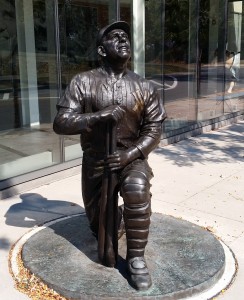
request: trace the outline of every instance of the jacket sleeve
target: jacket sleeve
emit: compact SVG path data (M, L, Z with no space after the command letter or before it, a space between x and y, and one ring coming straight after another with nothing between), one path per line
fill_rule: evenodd
M145 107L144 116L141 127L139 135L139 139L135 145L140 151L145 159L149 154L150 152L156 148L160 141L161 133L162 129L162 123L166 117L165 109L164 109L161 97L155 87L150 86L148 96L145 100Z
M68 135L79 134L85 130L89 130L89 125L90 113L84 113L84 99L82 91L82 83L79 79L79 77L74 77L71 81L57 105L57 114L54 120L53 127L55 133Z

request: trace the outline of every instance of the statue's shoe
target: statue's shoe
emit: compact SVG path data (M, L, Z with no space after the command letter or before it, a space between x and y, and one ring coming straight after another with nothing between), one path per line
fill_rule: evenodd
M136 289L140 291L144 291L150 288L152 284L151 276L150 275L144 257L135 257L127 260L127 265L128 273L130 277L130 282L132 286Z

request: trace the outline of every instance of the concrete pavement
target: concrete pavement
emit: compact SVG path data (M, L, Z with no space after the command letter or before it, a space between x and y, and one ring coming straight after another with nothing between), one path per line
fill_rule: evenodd
M211 231L232 249L238 262L238 271L236 279L231 286L217 297L218 300L243 300L242 292L244 277L244 152L244 120L239 123L224 127L219 130L203 134L157 150L149 156L149 161L155 175L152 181L152 212L158 212L184 219L203 227ZM19 300L30 299L25 295L20 293L14 288L14 284L8 269L8 257L10 248L20 237L34 226L62 216L79 213L84 211L80 188L80 176L76 175L62 180L27 191L19 195L0 201L0 223L1 227L0 236L0 299L9 300Z

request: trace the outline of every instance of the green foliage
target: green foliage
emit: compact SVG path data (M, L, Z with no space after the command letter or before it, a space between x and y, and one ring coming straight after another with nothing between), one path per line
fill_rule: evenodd
M196 41L196 29L199 29L198 35L200 48L208 47L209 27L209 0L200 0L199 5L199 11L197 8L197 1L193 0L164 0L160 1L156 0L151 0L146 2L146 51L150 60L158 60L161 55L164 46L164 59L172 61L184 61L187 59L189 44L192 42ZM193 30L189 31L190 27Z

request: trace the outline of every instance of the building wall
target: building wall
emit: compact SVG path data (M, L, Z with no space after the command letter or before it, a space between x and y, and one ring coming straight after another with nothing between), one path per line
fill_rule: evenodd
M97 62L95 43L97 29L120 17L131 25L131 35L133 52L130 68L154 82L163 97L168 117L163 125L162 145L187 137L192 132L201 132L201 128L225 123L225 120L234 120L244 112L243 59L243 1L211 0L191 0L187 1L169 0L100 1L62 0L1 0L0 13L0 191L40 177L79 165L82 155L79 144L79 136L58 136L53 133L52 122L56 112L56 103L70 80L75 74L95 67Z

